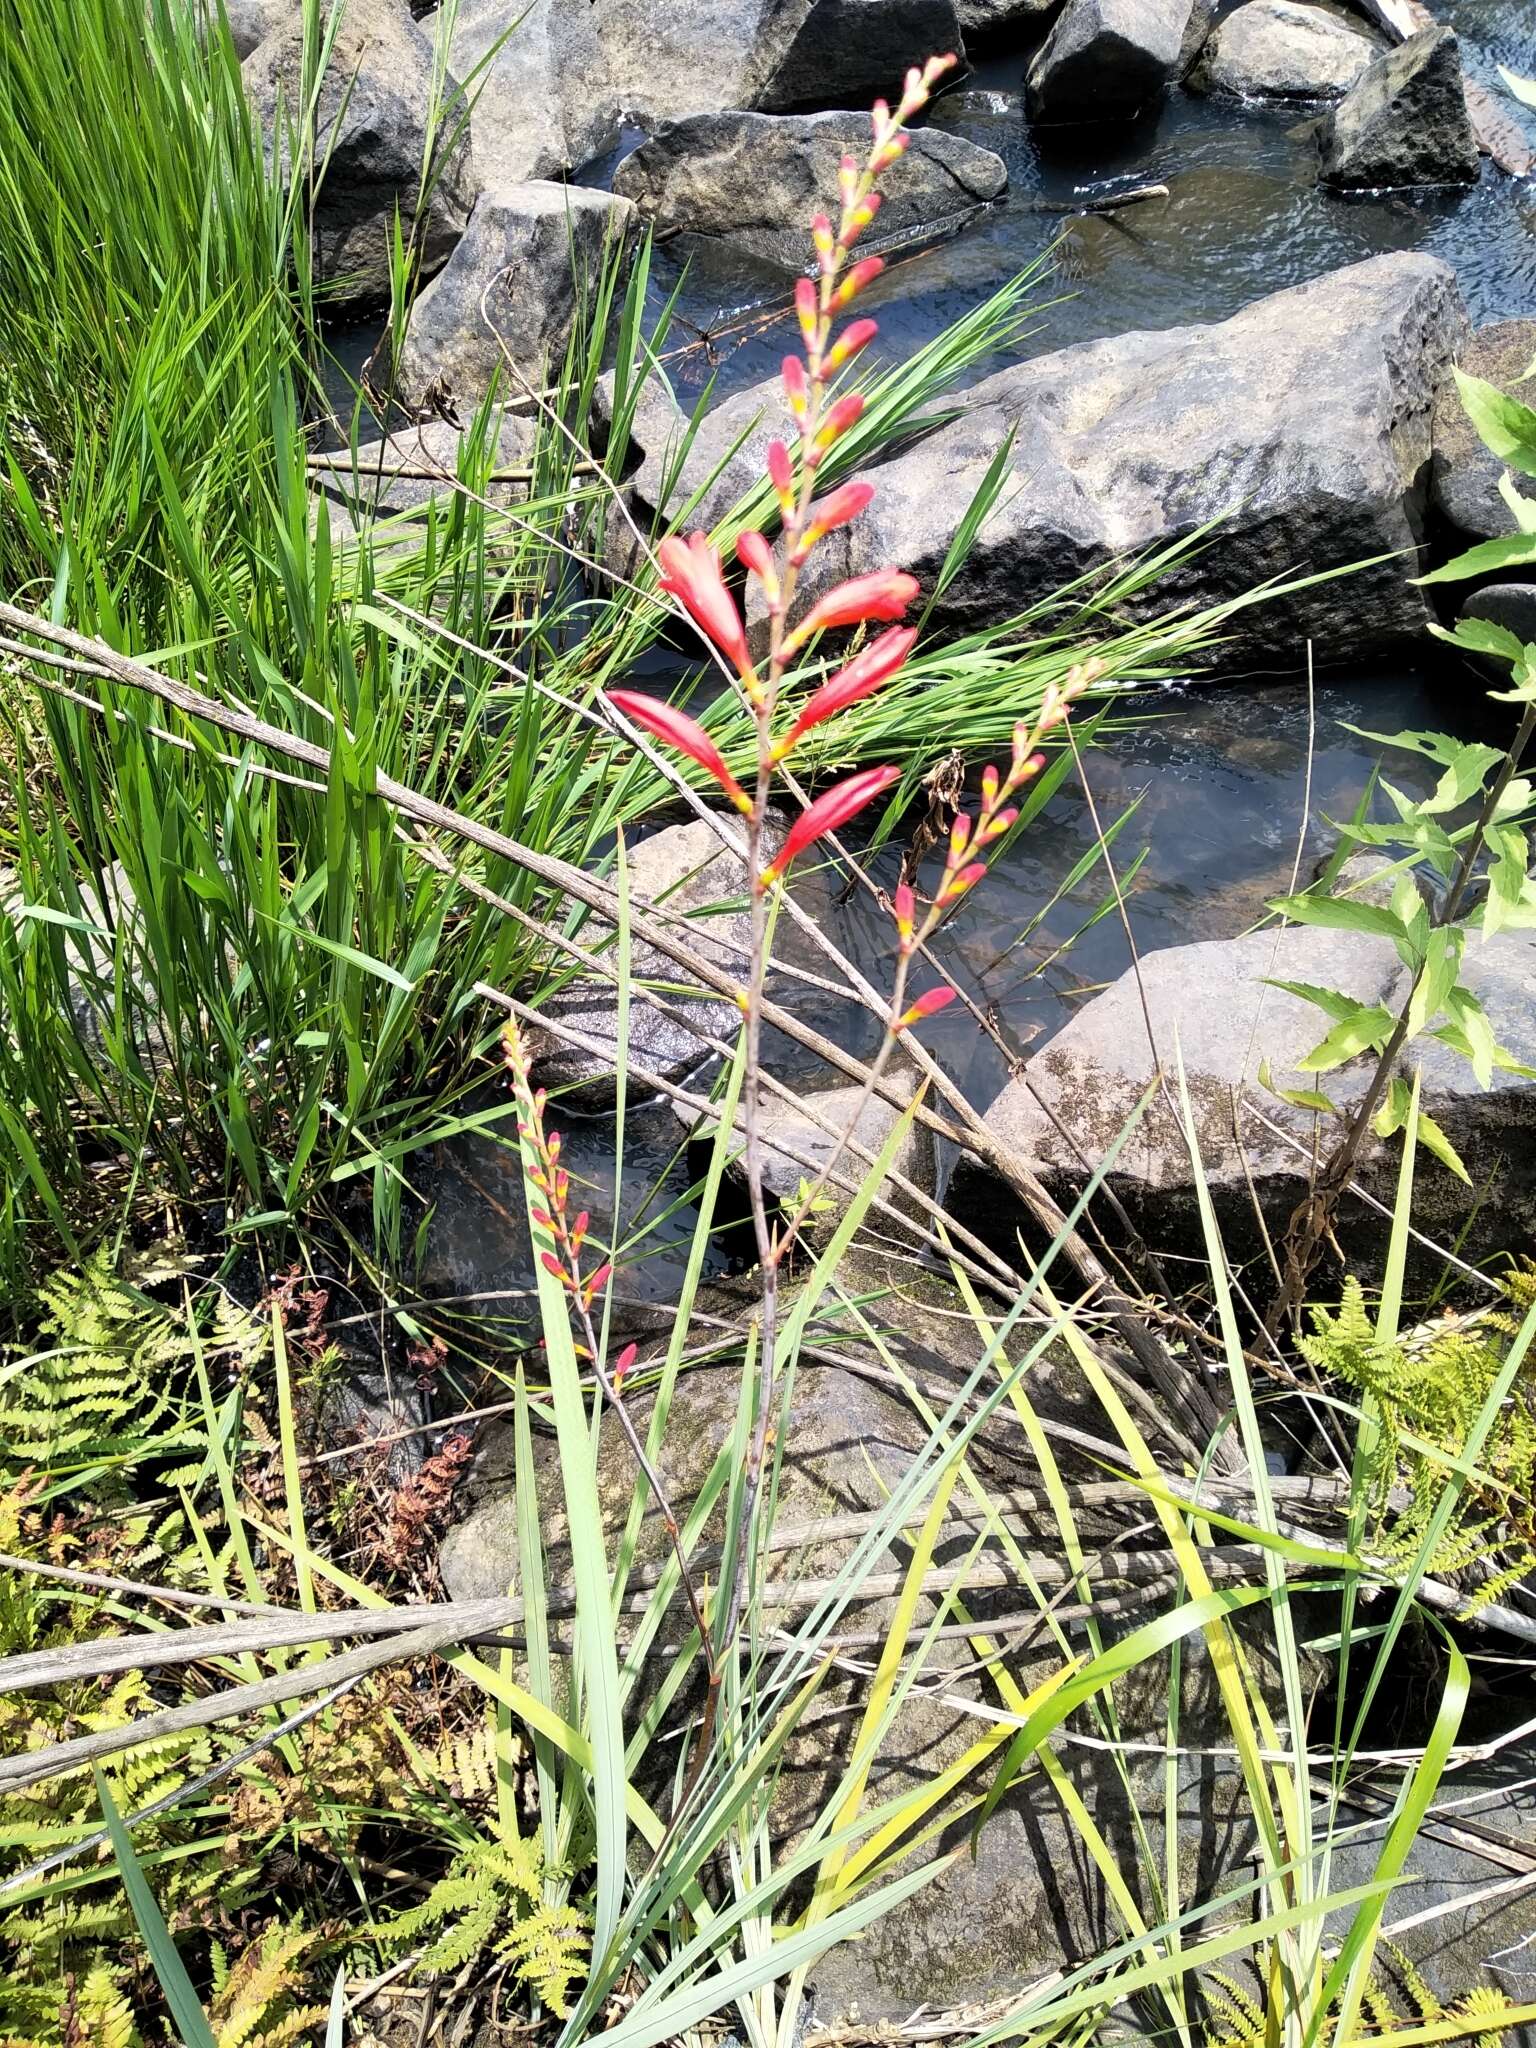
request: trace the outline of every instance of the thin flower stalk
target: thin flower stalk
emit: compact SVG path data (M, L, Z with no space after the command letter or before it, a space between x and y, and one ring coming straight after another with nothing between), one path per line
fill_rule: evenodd
M626 1345L609 1371L593 1324L592 1307L613 1271L606 1261L588 1273L582 1260L591 1219L585 1210L571 1218L569 1173L561 1164L561 1134L548 1129L545 1119L546 1091L533 1088L528 1057L515 1019L508 1019L502 1034L503 1053L518 1110L518 1135L530 1154L524 1170L540 1201L530 1206L534 1253L540 1264L562 1286L579 1340L579 1347L591 1364L603 1396L619 1421L633 1456L655 1502L677 1563L681 1582L713 1686L714 1648L702 1601L683 1546L679 1521L622 1395L623 1382L635 1364L637 1346Z
M894 766L865 767L806 802L777 850L768 853L769 802L788 762L808 734L899 677L918 636L902 623L918 593L917 579L898 566L875 569L827 589L797 612L800 581L822 540L861 517L875 494L871 483L856 480L818 489L823 466L865 409L859 392L833 389L878 332L872 318L843 316L883 270L881 258L855 254L880 205L879 182L908 146L905 124L922 110L955 57L945 54L909 71L897 106L877 102L865 158L845 157L840 168L837 218L819 212L810 223L815 265L794 290L802 348L783 362L782 382L792 430L766 449L766 470L780 516L777 544L756 531L741 534L735 548L765 619L764 652L754 659L744 614L706 535L670 537L658 552L661 582L724 659L755 733L755 772L737 785L713 742L686 714L629 691L610 693L616 709L702 767L746 819L752 933L748 979L739 999L743 1013L745 1165L761 1283L756 1335L757 1402L740 1501L733 1583L717 1618L710 1681L690 1789L716 1723L719 1685L741 1628L754 1531L777 1393L777 1299L779 1270L815 1198L785 1223L770 1220L761 1125L763 1012L772 899L795 861L887 794L901 780ZM1035 723L1018 726L1007 772L985 771L977 816L958 819L937 893L920 908L910 889L898 901L895 977L884 1042L870 1071L866 1098L898 1039L938 1012L955 993L944 985L909 995L912 958L986 873L986 855L1017 818L1013 799L1041 764L1035 745L1095 677L1090 664L1048 697ZM796 707L786 704L790 675L814 657L824 634L888 627L826 666L823 679Z

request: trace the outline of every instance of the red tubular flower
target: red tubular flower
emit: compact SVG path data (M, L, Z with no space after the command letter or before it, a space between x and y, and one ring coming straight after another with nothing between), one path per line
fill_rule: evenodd
M808 400L808 389L805 369L802 360L797 356L790 355L783 358L781 374L787 402L794 417L798 420L803 418Z
M624 1380L636 1361L638 1346L632 1342L625 1346L614 1363L611 1374L611 1381L615 1393L620 1392Z
M774 749L774 760L782 760L806 732L849 705L873 693L898 671L918 636L914 629L894 628L881 635L834 676L816 690L807 701L793 725Z
M951 987L940 985L922 995L903 1013L894 1028L899 1032L937 1013L955 999L956 991Z
M874 487L866 482L852 482L839 487L828 494L826 498L812 503L808 509L806 524L796 548L796 560L802 561L825 534L849 523L863 512L874 497Z
M793 518L796 504L793 469L790 454L783 441L774 438L768 445L766 452L766 468L778 502L781 518L787 523Z
M836 587L817 602L791 636L790 652L821 630L873 620L891 621L902 617L918 593L917 579L903 571L887 569L856 577Z
M942 903L954 901L975 886L986 874L987 868L985 862L974 862L947 877L939 893L938 901Z
M840 828L899 778L901 771L893 765L860 771L833 786L814 801L794 823L778 856L763 872L762 881L766 884L782 877L796 857L819 838Z
M743 815L749 815L753 806L750 798L731 774L714 742L697 722L676 707L639 692L615 690L607 693L610 702L631 722L683 752L716 781Z
M725 653L742 675L752 669L745 630L736 602L724 583L719 555L704 534L696 532L684 540L673 535L662 541L658 553L661 587L677 597L703 632Z

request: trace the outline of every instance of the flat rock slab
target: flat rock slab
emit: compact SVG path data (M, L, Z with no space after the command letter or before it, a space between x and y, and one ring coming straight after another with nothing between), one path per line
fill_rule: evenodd
M1480 154L1468 109L1458 44L1451 30L1441 27L1420 31L1397 48L1378 55L1324 123L1319 137L1324 182L1343 189L1375 189L1475 183L1480 173Z
M1247 0L1215 27L1189 80L1196 91L1248 99L1310 101L1339 99L1358 81L1381 46L1379 38L1313 0Z
M1483 443L1465 411L1454 379L1447 379L1436 397L1433 411L1431 492L1434 509L1468 540L1476 541L1512 534L1519 528L1498 487L1506 466ZM1536 381L1521 382L1536 363L1536 319L1502 321L1476 330L1460 354L1459 367L1467 373L1536 406Z
M835 195L840 160L868 149L869 115L828 111L815 115L702 114L672 124L625 159L614 176L614 190L635 202L641 214L663 234L728 244L744 255L798 272L807 260L809 219ZM997 155L940 129L914 129L908 150L885 178L879 220L881 235L956 222L1001 195L1008 185L1006 165Z
M959 632L1006 619L1110 561L1171 543L1220 518L1216 544L1163 577L1139 602L1143 616L1240 598L1262 582L1394 555L1347 578L1321 583L1235 615L1224 660L1259 659L1267 669L1304 667L1308 640L1321 667L1400 650L1423 632L1430 614L1408 579L1418 572L1433 397L1467 331L1454 273L1436 258L1406 253L1378 257L1260 301L1219 325L1135 333L1065 349L1000 371L965 394L961 416L870 471L876 499L862 519L829 538L813 561L813 582L901 563L931 588L966 510L1007 435L1014 435L1013 483L938 604L934 623ZM718 469L691 523L722 522L762 474L766 442L784 429L777 381L735 395L705 419L679 480L672 460L685 423L660 395L646 401L635 426L643 459L631 483L642 514L651 515L669 484L678 507Z
M1083 1008L997 1097L986 1114L991 1133L1062 1192L1083 1184L1082 1157L1101 1162L1130 1124L1149 1086L1153 1099L1110 1170L1110 1182L1155 1245L1197 1242L1195 1176L1178 1106L1178 1064L1183 1064L1203 1168L1231 1248L1254 1248L1256 1197L1271 1227L1284 1224L1310 1185L1313 1158L1325 1155L1341 1125L1270 1090L1320 1089L1346 1118L1362 1098L1376 1063L1370 1054L1320 1077L1300 1072L1299 1063L1330 1027L1320 1008L1272 982L1320 986L1397 1013L1407 1000L1411 979L1390 940L1366 934L1294 926L1153 952ZM1426 1037L1410 1049L1423 1074L1424 1103L1479 1182L1486 1179L1500 1250L1529 1236L1536 1216L1536 1161L1526 1136L1536 1109L1532 1083L1500 1070L1487 1091L1479 1087L1467 1061ZM1536 1062L1536 937L1508 932L1468 946L1462 977L1482 1002L1498 1041L1526 1065ZM1417 1179L1414 1223L1432 1235L1442 1224L1454 1235L1467 1218L1468 1190L1442 1167L1426 1158ZM997 1227L1000 1186L985 1169L964 1161L949 1193L960 1219ZM1361 1152L1357 1179L1390 1207L1395 1191L1399 1146L1370 1138ZM1383 1227L1379 1215L1368 1215L1358 1241L1366 1254L1379 1256Z
M411 405L449 407L466 418L499 378L503 396L520 396L508 359L536 389L559 368L578 315L578 281L595 277L608 250L627 238L634 224L634 209L623 197L551 181L531 181L518 186L486 188L451 259L416 302L399 367L400 388Z

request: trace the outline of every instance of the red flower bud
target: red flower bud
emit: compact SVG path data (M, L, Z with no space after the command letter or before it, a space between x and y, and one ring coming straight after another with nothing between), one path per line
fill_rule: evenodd
M893 898L894 912L901 948L904 953L910 950L914 939L916 906L914 893L910 886L904 882L897 885Z
M802 562L825 534L849 523L865 509L874 496L874 487L866 482L852 482L840 486L823 499L812 503L808 510L806 523L795 551L796 560Z
M871 256L854 263L845 274L838 287L833 300L834 307L839 310L845 307L881 273L885 267L884 259L878 256Z
M629 721L678 749L706 771L721 787L741 814L750 815L752 802L729 771L717 747L701 726L684 712L660 700L635 691L609 691L609 700Z
M799 854L826 833L836 831L900 778L901 771L895 765L862 770L837 784L816 799L794 823L779 854L763 873L762 880L767 883L780 878Z
M878 323L871 318L864 318L852 322L845 328L828 353L824 367L827 374L833 375L866 346L878 332Z
M894 1028L899 1032L937 1013L955 999L956 991L951 987L940 985L922 995L903 1013Z
M815 445L817 451L824 452L859 420L865 408L866 401L861 394L853 393L838 399L830 409L816 436Z
M871 694L900 669L918 635L914 629L894 628L881 635L834 676L818 688L808 700L793 725L774 749L774 760L782 760L806 732L849 705Z
M786 356L782 361L781 374L787 402L794 417L798 420L804 418L808 397L807 379L803 362L796 356Z
M658 553L661 587L679 599L701 630L725 653L742 675L752 668L744 628L736 602L724 583L719 555L704 534L695 532L685 540L673 535L662 541Z
M625 1346L614 1363L611 1375L612 1385L615 1393L620 1392L624 1380L637 1359L637 1345L632 1342Z
M772 549L765 537L754 529L748 529L738 536L736 547L737 555L749 572L756 576L763 588L766 599L771 608L778 606L780 588Z

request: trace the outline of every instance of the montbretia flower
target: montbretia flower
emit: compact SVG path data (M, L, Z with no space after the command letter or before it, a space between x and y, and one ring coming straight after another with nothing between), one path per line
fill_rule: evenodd
M900 778L901 771L893 765L859 771L824 792L794 822L778 855L761 874L764 885L782 877L797 856L821 837L840 828Z
M614 690L607 693L609 702L634 724L677 749L706 771L721 787L741 814L751 815L752 800L730 772L717 746L698 722L674 706L640 692Z
M842 310L871 283L885 268L884 259L878 256L869 256L851 265L834 293L832 302L834 310Z
M914 892L908 883L902 882L897 885L893 898L893 913L897 928L900 950L904 956L911 952L915 943L916 902Z
M890 621L901 618L914 600L919 587L916 579L902 570L886 569L855 577L837 586L819 600L792 633L786 652L792 651L817 633L833 627L857 624L870 620Z
M813 452L819 457L858 422L864 412L866 402L862 394L852 393L838 399L829 410L815 437Z
M956 991L951 987L940 985L918 997L896 1022L894 1029L899 1032L905 1030L942 1010L956 997Z
M765 599L770 609L776 609L780 602L780 587L772 549L765 537L754 529L746 529L737 537L736 552L744 567L757 578L763 590Z
M787 732L774 748L775 762L784 759L806 732L878 689L900 669L918 636L914 628L893 628L884 633L812 694Z
M878 334L878 322L866 317L850 322L836 340L827 355L825 368L829 375L834 375Z
M724 582L719 553L700 532L683 539L673 535L662 541L658 550L661 587L678 598L698 626L732 662L740 675L752 669L744 625L737 604Z

